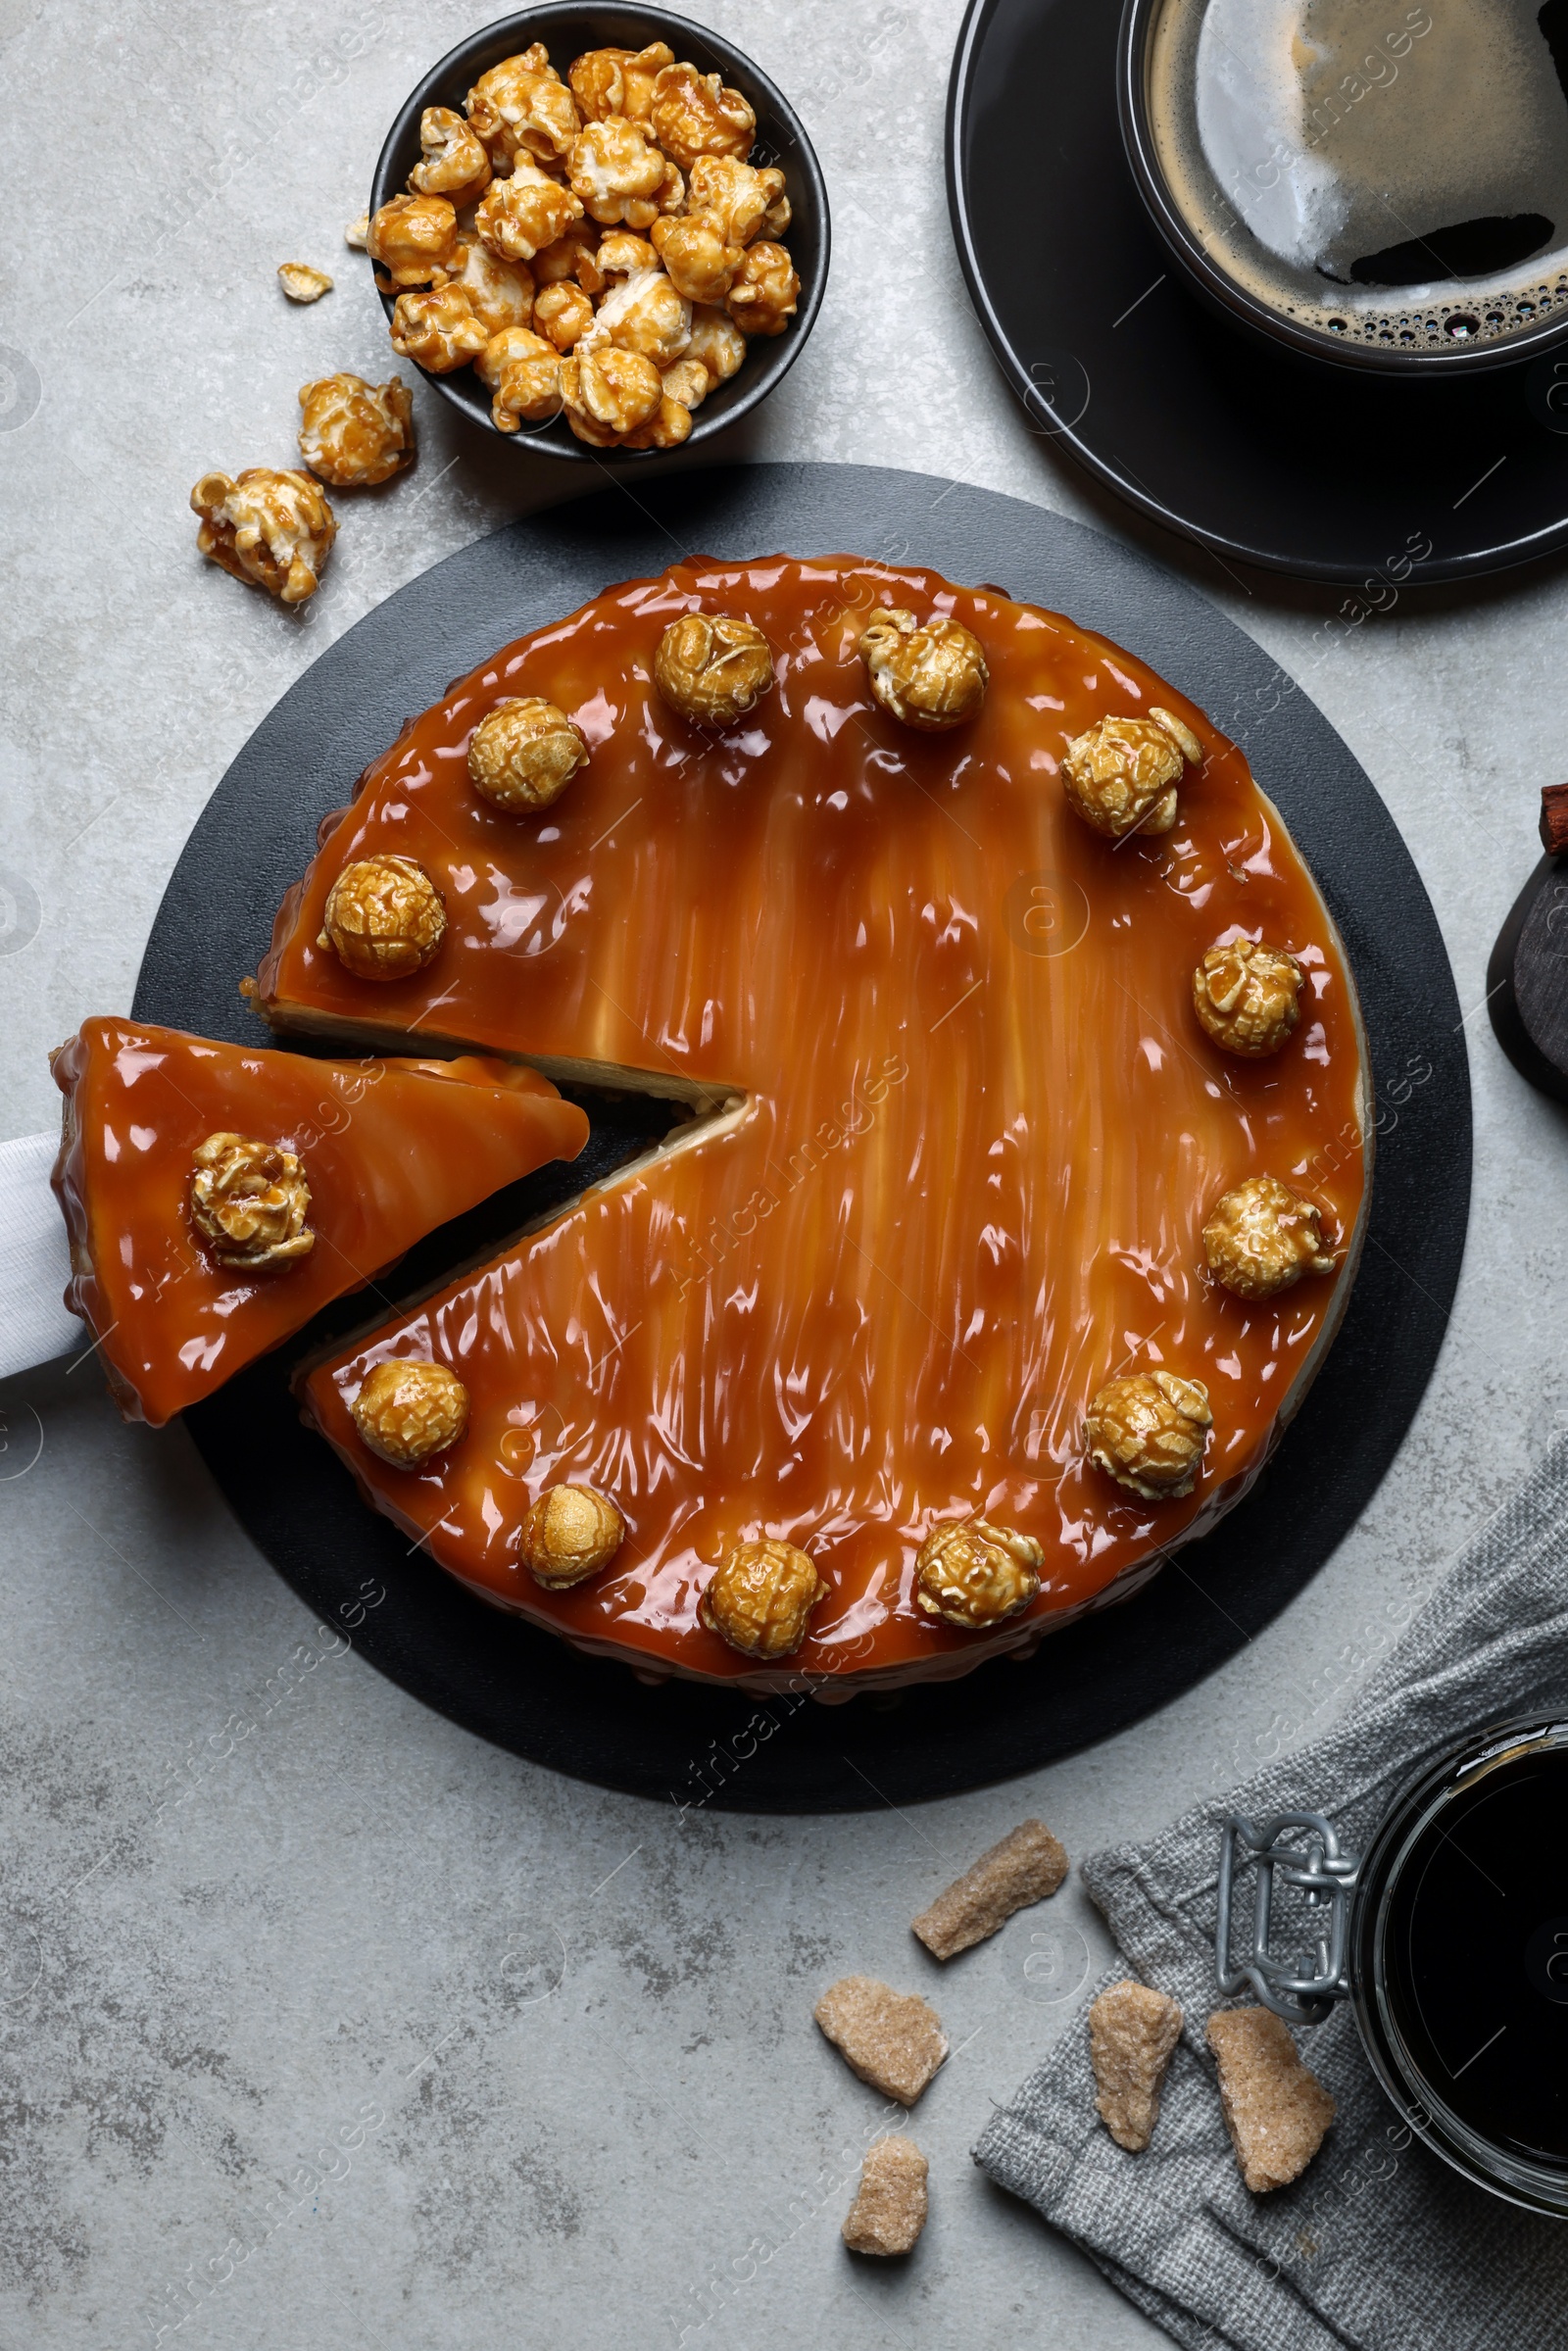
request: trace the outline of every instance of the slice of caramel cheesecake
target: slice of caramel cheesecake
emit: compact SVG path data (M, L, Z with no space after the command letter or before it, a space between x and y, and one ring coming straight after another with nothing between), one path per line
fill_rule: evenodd
M552 1158L575 1156L588 1136L587 1118L533 1070L501 1060L337 1062L221 1044L149 1024L94 1018L51 1061L65 1100L62 1148L53 1178L69 1229L74 1268L65 1302L87 1323L124 1414L159 1426L306 1324L327 1302L368 1282L426 1234Z
M538 1067L686 1099L706 1113L493 1261L313 1369L301 1398L371 1500L475 1592L643 1672L824 1690L958 1674L1131 1591L1243 1494L1298 1405L1345 1309L1369 1200L1364 1040L1341 939L1309 873L1236 747L1137 659L1053 613L850 557L729 565L696 561L625 586L506 648L414 722L368 771L280 912L259 998L276 1026L394 1046L421 1039L526 1056ZM451 1418L448 1377L464 1389L463 1434L423 1449L396 1432L427 1403L435 1436Z

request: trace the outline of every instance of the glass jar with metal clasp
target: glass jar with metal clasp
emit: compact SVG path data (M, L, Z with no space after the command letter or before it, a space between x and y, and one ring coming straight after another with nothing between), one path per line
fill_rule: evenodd
M1220 1856L1216 1948L1220 1987L1229 1996L1248 1991L1294 2027L1316 2027L1348 1999L1370 2065L1400 2116L1427 2145L1477 2185L1539 2212L1568 2217L1568 1719L1535 1717L1476 1730L1422 1766L1393 1802L1361 1858L1345 1851L1331 1822L1319 1812L1288 1812L1258 1825L1234 1812L1225 1824ZM1242 1918L1241 1880L1252 1871L1250 1931Z

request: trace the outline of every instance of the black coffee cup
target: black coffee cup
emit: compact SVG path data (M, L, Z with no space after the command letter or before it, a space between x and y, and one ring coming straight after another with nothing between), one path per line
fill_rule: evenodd
M1357 0L1125 0L1118 55L1118 108L1131 173L1153 223L1190 285L1221 314L1285 352L1383 375L1443 376L1521 364L1568 341L1568 0L1391 0L1385 23Z

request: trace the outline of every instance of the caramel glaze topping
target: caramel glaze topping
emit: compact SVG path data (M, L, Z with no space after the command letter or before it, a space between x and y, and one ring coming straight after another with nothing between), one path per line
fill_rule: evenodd
M66 1102L62 1149L53 1178L72 1243L73 1274L66 1302L91 1325L114 1392L125 1415L160 1425L305 1324L328 1301L362 1285L438 1225L555 1156L573 1156L588 1136L585 1115L533 1071L496 1060L334 1062L231 1046L146 1024L95 1017L52 1060ZM315 1247L295 1262L252 1269L222 1263L190 1215L192 1153L215 1130L238 1129L298 1153L308 1180Z
M758 1680L698 1616L700 1593L734 1543L772 1537L808 1550L828 1586L790 1672L889 1680L957 1673L1135 1584L1244 1491L1345 1300L1365 1192L1359 1021L1340 944L1314 885L1236 748L1142 663L1052 613L849 558L697 563L613 590L462 680L376 762L280 915L261 991L274 1022L447 1037L557 1062L616 1064L654 1091L702 1088L744 1103L662 1159L611 1181L512 1252L312 1374L305 1403L374 1500L483 1596L641 1667ZM1152 702L1176 708L1208 756L1187 775L1173 831L1111 844L1066 807L1058 771L1064 748L1105 711L1138 716ZM1084 1408L1109 1375L1167 1366L1208 1386L1215 1427L1192 1496L1141 1503L1085 1461ZM444 893L450 928L436 961L414 979L372 987L315 947L325 894L344 863L384 850L420 859ZM877 605L951 614L980 639L991 673L984 709L968 728L922 737L875 709L856 647ZM1200 1230L1224 1192L1265 1171L1321 1204L1348 1270L1257 1306L1206 1279ZM776 649L776 688L727 732L701 734L661 703L650 678L670 615L696 608L753 619ZM976 1514L1042 1543L1040 1592L994 1634L952 1630L914 1605L915 1552L938 1523ZM1280 1055L1253 1063L1221 1053L1195 1019L1192 968L1235 925L1296 955L1307 974L1299 1028ZM503 815L468 784L467 739L497 699L547 698L580 726L593 754L563 802L534 818ZM472 1396L468 1436L422 1475L387 1470L358 1443L348 1405L376 1361L427 1355L459 1372ZM528 1503L559 1481L611 1495L628 1528L612 1567L571 1591L541 1592L517 1557Z

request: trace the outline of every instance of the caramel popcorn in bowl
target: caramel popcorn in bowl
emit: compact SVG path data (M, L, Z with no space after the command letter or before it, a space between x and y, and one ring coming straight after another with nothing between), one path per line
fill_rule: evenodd
M611 48L584 53L570 67L568 80L584 122L617 116L644 122L651 117L656 82L661 72L675 62L672 50L662 42L652 43L639 52Z
M490 155L469 122L452 109L431 106L422 113L419 135L423 158L410 174L410 188L417 194L444 196L460 212L477 201L491 182L493 172Z
M382 206L365 231L394 304L393 347L436 375L473 364L492 391L492 423L504 432L564 417L573 437L595 448L671 449L690 437L694 410L742 367L749 337L777 337L797 314L801 284L783 239L792 220L783 171L750 162L758 125L749 98L656 42L637 52L610 47L580 53L564 78L541 42L481 74L463 104L425 107L409 192ZM535 347L501 366L493 339L513 329L531 330L560 361L559 376ZM656 386L646 369L608 356L616 350L669 380Z
M395 287L409 288L429 284L452 261L457 240L457 213L451 202L441 195L407 194L393 198L375 214L369 222L368 248L372 260L381 264Z
M303 471L251 466L234 478L217 470L204 475L191 491L191 508L202 517L198 550L241 581L262 587L287 605L302 604L314 594L336 533L336 521L318 483Z
M561 359L555 345L530 328L509 328L492 338L475 364L477 373L492 389L492 417L499 431L516 431L521 421L542 422L561 415L564 403Z
M467 295L455 283L400 296L394 306L391 338L394 350L433 373L450 372L476 359L491 339L473 311Z
M412 394L397 376L378 388L352 373L342 372L302 386L299 395L303 417L299 438L300 453L314 474L334 486L357 487L378 484L413 464L415 456Z
M781 334L797 311L801 283L786 247L767 241L760 241L746 250L726 297L726 307L732 319L744 334L772 337Z
M581 125L572 94L552 68L544 46L536 43L523 53L504 61L483 74L466 100L468 122L495 161L511 166L521 155L554 166L564 162Z
M651 113L653 135L662 149L683 171L689 171L704 156L733 156L744 159L751 151L756 135L756 113L740 91L724 86L716 73L704 76L690 64L676 63L662 70L654 85Z

